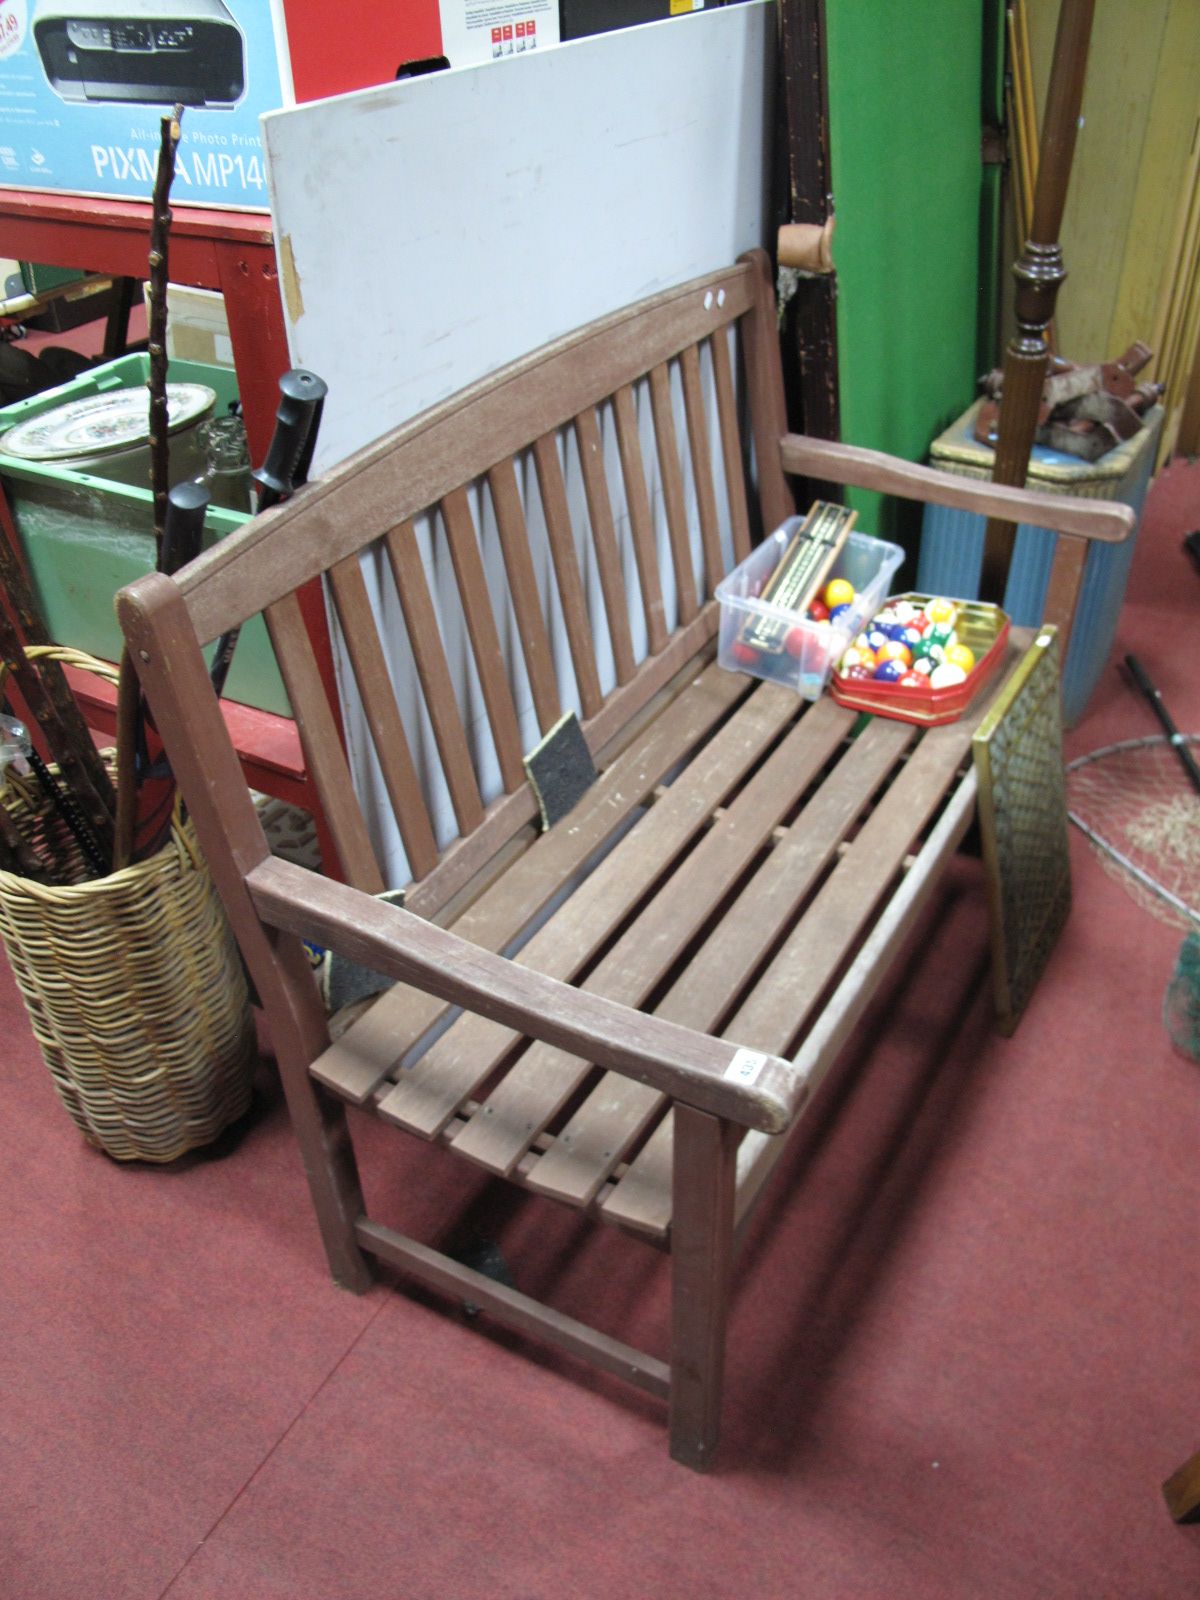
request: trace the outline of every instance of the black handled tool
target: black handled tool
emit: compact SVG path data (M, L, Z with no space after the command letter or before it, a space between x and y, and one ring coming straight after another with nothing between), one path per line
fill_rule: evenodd
M279 381L281 400L276 413L275 428L264 464L254 476L262 485L256 509L261 512L286 500L306 483L316 442L327 386L319 376L304 369L290 369ZM210 671L210 679L215 693L220 696L224 688L240 629L233 629L222 635L219 640Z
M1139 659L1130 653L1125 656L1125 664L1139 689L1148 701L1165 731L1195 791L1200 795L1200 770L1184 736L1177 727L1165 706L1161 693L1153 683Z
M188 481L177 484L169 491L159 565L159 570L171 576L200 553L206 514L210 498L207 488L199 482Z

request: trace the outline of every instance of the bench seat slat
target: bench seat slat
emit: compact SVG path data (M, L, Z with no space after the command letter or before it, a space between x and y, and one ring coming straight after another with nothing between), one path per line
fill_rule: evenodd
M709 665L605 770L572 814L571 826L544 833L450 925L463 936L491 951L503 950L544 909L563 881L568 879L619 830L664 775L704 738L750 690L749 682ZM322 1083L355 1104L364 1104L403 1054L438 1020L444 1009L440 1001L399 984L388 991L312 1064L312 1072Z
M910 844L952 788L953 778L969 748L971 736L989 705L994 688L984 695L961 722L929 730L888 792L886 802L871 815L746 1002L724 1029L725 1037L743 1040L756 1048L785 1052L795 1035L797 1024L843 964L872 920L886 886L901 870ZM611 1191L599 1203L604 1218L637 1233L660 1239L670 1225L673 1122L669 1110ZM1016 654L1014 645L996 680L1001 683ZM744 1215L749 1201L739 1205L739 1215ZM761 1167L755 1181L762 1184Z
M866 929L917 838L944 801L956 773L970 753L972 734L1007 672L1003 667L966 716L954 723L928 729L888 793L887 801L869 817L804 917L757 982L753 993L727 1026L728 1035L763 1049L760 1039L782 1037L788 1027L793 1038L808 1024L818 1000ZM1016 645L1010 645L1006 666L1010 669L1016 657Z
M795 714L795 697L774 685L760 685L690 764L685 781L673 784L517 955L516 962L569 982L671 868L721 802L778 737ZM463 1015L403 1074L379 1105L380 1115L428 1138L434 1138L459 1107L522 1041L511 1029L477 1015Z
M768 950L785 929L865 807L888 778L903 753L918 738L915 727L876 718L852 744L744 887L654 1010L656 1014L709 1030L717 1028ZM630 1080L607 1072L534 1169L530 1186L576 1204L589 1204L624 1154L665 1108L665 1098Z
M856 717L826 698L810 709L732 802L721 823L703 837L675 871L663 880L654 897L589 975L581 988L639 1007L713 915L728 892L769 839L772 831L834 752ZM539 1043L530 1047L453 1141L455 1151L501 1174L508 1174L591 1071L590 1063Z

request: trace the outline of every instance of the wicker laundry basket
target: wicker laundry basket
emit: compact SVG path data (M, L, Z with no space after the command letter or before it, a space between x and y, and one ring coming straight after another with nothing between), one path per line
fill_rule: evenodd
M50 886L0 870L0 934L59 1098L84 1137L116 1159L167 1162L208 1143L248 1109L257 1054L247 986L234 941L192 829L176 805L169 841L151 858L89 882L78 848L34 780L14 777L10 767L4 799L22 832L66 884ZM47 654L115 681L115 670L74 651L28 651L30 657Z

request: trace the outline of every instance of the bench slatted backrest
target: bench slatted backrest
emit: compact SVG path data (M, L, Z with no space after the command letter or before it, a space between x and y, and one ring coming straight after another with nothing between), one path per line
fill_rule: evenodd
M188 568L179 580L193 625L203 642L263 611L345 880L371 893L386 886L301 619L296 590L323 575L382 788L395 815L415 887L408 902L431 913L537 812L523 766L523 753L569 708L577 708L591 748L599 752L716 631L713 589L729 565L745 557L762 522L770 527L793 509L777 456L784 424L771 284L765 258L756 252L735 265L598 322L473 386L349 459L291 503L260 517ZM753 438L761 516L746 498L749 442L741 437L736 386L739 359ZM430 765L451 820L451 838L430 802ZM662 518L656 519L646 476L656 467ZM398 630L404 633L404 673L396 669Z

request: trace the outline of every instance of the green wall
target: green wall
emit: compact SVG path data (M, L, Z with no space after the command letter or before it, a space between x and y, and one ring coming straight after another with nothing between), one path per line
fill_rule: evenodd
M925 460L932 439L969 405L976 392L978 326L980 314L979 237L983 192L980 150L984 7L976 0L827 0L826 11L833 190L837 216L834 250L838 276L837 307L842 438L917 461ZM854 493L863 530L888 534L915 552L919 528L905 503Z

